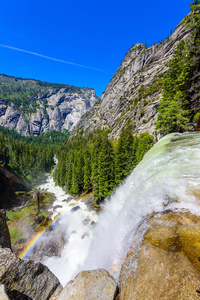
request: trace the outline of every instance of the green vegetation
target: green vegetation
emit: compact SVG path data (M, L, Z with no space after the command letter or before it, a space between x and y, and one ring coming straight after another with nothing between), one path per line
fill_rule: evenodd
M198 121L200 117L200 112L197 112L194 117L193 120L194 122L198 122Z
M11 243L15 242L15 241L20 239L23 236L22 229L19 228L15 226L13 226L9 228L10 235L11 241Z
M143 85L140 86L139 91L138 100L140 100L146 98L146 97L151 95L161 90L163 85L163 77L159 78L156 76L155 76L152 84L147 87L146 87Z
M47 97L50 92L55 92L59 89L63 88L68 93L82 93L83 89L87 90L87 88L80 88L68 85L62 84L43 82L38 80L17 78L10 76L0 74L0 100L3 100L6 105L11 105L12 102L15 106L13 107L18 111L24 114L33 113L42 105L46 110L47 104Z
M10 130L1 126L0 127L0 160L6 163L19 174L24 177L29 181L32 186L36 185L40 180L44 178L45 172L50 172L54 163L54 159L53 159L56 147L60 144L67 142L69 137L69 130L63 130L62 132L52 131L48 131L36 137L34 136L30 136L28 137L22 136L14 130Z
M199 83L200 65L200 7L197 2L196 4L191 5L191 13L184 19L184 26L189 26L191 30L190 38L185 42L183 39L179 44L172 59L168 64L169 68L164 77L163 92L163 97L161 101L158 110L159 113L156 127L163 135L172 132L182 132L188 129L188 124L190 120L191 122L198 111L199 113L199 105L200 87Z
M69 131L65 129L61 132L56 131L54 130L45 132L38 136L31 136L25 137L27 136L22 136L15 130L9 130L8 128L1 126L0 127L0 133L4 134L3 135L8 137L8 136L18 141L26 142L28 144L32 143L30 144L41 146L55 146L61 143L67 142L67 139L68 141L70 135Z
M44 173L50 171L54 163L54 159L53 158L54 154L52 148L48 147L37 146L32 144L28 144L25 142L18 141L14 139L9 136L5 136L2 134L0 134L0 160L5 162L19 174L24 177L33 185L37 184L38 180L42 180Z
M141 137L134 137L132 134L132 127L129 125L123 129L118 142L111 142L108 138L108 131L100 131L93 133L89 133L87 138L80 134L69 140L67 144L63 144L57 148L57 152L58 164L54 173L54 178L60 186L66 186L67 190L70 194L77 195L83 193L87 193L92 191L96 200L100 201L109 196L117 185L124 180L127 175L129 175L133 168L140 162L144 155L154 143L153 137L147 133L139 135Z
M50 206L54 199L51 193L43 192L40 195L40 212L38 212L38 209L36 195L26 206L10 211L6 212L7 217L8 225L11 237L11 242L12 244L16 242L18 243L21 239L27 240L31 237L33 230L35 233L46 227L49 221L49 215L45 212L49 206ZM26 231L22 229L26 227Z

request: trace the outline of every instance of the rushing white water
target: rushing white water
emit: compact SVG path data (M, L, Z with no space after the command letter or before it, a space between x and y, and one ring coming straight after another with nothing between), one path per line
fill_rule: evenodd
M98 215L94 211L90 211L84 202L85 201L78 201L74 200L71 196L66 194L61 187L57 186L53 180L53 179L50 175L44 184L42 184L38 187L42 190L46 190L51 193L55 194L56 198L50 211L52 212L52 218L53 218L60 214L59 220L56 224L56 228L52 232L52 234L63 235L63 228L65 232L66 243L61 255L61 257L50 257L46 259L43 263L47 265L57 276L60 280L63 285L67 282L72 279L78 267L82 264L85 259L87 255L92 237L92 233L94 225L98 220ZM46 237L42 237L46 241Z
M135 169L122 185L120 185L110 199L105 203L103 211L99 216L99 220L94 228L93 235L91 232L86 238L81 240L80 235L78 239L69 241L62 253L61 257L49 258L46 262L47 266L57 275L63 285L81 270L85 269L104 268L111 272L117 280L120 267L125 257L138 224L150 213L170 209L174 210L187 209L196 214L200 215L200 208L199 203L200 199L200 133L186 133L184 134L172 134L165 137L161 140L147 153L142 161ZM75 212L73 216L66 215L66 221L63 221L63 227L68 222L68 227L76 223L79 229L83 227L79 222Z

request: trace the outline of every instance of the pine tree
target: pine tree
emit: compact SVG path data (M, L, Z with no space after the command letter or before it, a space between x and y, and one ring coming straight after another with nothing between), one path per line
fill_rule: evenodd
M191 36L189 40L188 47L187 56L188 56L190 72L190 87L189 91L190 101L190 106L193 110L195 114L197 106L199 110L200 85L200 5L199 1L195 1L195 5L191 5L191 13L188 17L188 18L190 22L191 32Z
M98 135L96 140L94 141L92 149L92 155L91 159L92 165L92 183L93 191L95 199L97 199L99 194L99 174L98 170L99 154L101 149L102 139L100 135Z
M134 163L133 150L134 140L133 135L130 128L128 127L127 127L122 129L118 143L115 156L115 177L116 183L120 183L126 176L130 174L130 173L133 168Z
M66 168L65 181L65 185L68 192L69 193L70 193L72 185L72 170L74 162L74 155L73 150L68 157L66 159Z
M98 196L98 200L101 200L108 196L109 196L115 185L115 181L114 156L114 151L111 143L108 139L106 135L102 140L101 150L100 151L98 161L98 174L99 178L98 182L99 188Z
M147 132L145 133L140 134L138 141L138 143L135 155L136 157L136 164L138 164L143 158L146 152L152 147L154 143L154 139L152 135L151 135Z
M84 155L84 177L83 181L84 183L83 190L86 192L90 191L92 187L91 184L91 174L92 176L91 167L91 158L90 151L87 149L86 148Z
M185 19L185 26L190 26L190 38L185 42L182 40L179 44L172 59L169 64L169 69L164 77L163 99L160 102L159 112L156 127L161 133L166 134L170 132L178 131L181 132L187 130L189 121L193 118L195 114L199 112L200 107L199 103L200 91L200 10L199 1L194 1L190 8L191 8L191 12Z
M164 134L172 132L181 132L187 129L187 125L189 121L188 114L188 110L186 109L188 102L188 93L186 92L188 87L189 77L188 79L189 74L188 59L185 55L185 43L183 39L179 44L172 59L169 64L169 69L166 73L164 77L163 97L160 103L158 110L159 113L156 125L157 129Z

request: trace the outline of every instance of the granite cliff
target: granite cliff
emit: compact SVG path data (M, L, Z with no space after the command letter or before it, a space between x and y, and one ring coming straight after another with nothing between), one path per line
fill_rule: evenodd
M49 130L53 130L60 131L64 129L71 130L79 120L81 116L91 109L98 98L93 89L85 88L79 88L62 84L52 84L30 79L17 78L4 75L0 75L0 125L8 128L17 130L18 133L25 136L34 135L38 135Z
M168 69L167 64L172 57L179 43L182 39L186 40L189 35L189 28L185 27L182 21L170 36L166 40L148 47L144 44L138 43L130 48L120 66L112 78L105 91L102 95L101 100L95 104L93 108L83 116L73 132L77 132L80 127L85 131L90 131L99 128L110 129L110 139L118 139L122 127L126 124L128 120L131 121L134 128L134 134L137 135L147 131L151 134L155 133L155 124L157 117L157 109L159 101L162 96L162 78L164 74Z

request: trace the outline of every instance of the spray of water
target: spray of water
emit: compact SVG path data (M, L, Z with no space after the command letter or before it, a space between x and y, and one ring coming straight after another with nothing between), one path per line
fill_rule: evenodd
M115 192L109 200L105 202L103 211L99 216L98 222L94 228L91 225L91 220L97 221L97 216L88 211L82 202L83 207L73 213L69 211L62 220L62 226L66 226L68 233L73 233L68 240L62 253L61 257L49 258L44 262L58 277L64 285L80 271L86 269L104 268L111 272L117 280L120 268L128 250L135 231L139 223L150 213L170 209L174 210L187 209L194 213L200 215L199 201L200 195L200 133L186 133L184 134L172 134L165 137L161 140L147 153L142 161L135 169L125 182L119 186ZM87 226L82 222L88 219Z

